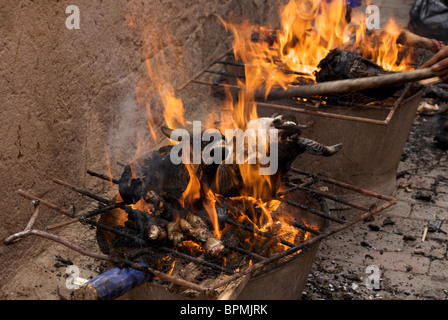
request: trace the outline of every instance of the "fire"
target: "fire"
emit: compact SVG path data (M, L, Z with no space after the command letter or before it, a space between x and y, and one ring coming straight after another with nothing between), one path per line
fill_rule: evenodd
M290 70L301 72L312 76L313 72L317 70L317 66L330 50L336 47L340 47L350 39L347 36L344 32L348 23L345 18L346 9L346 5L345 1L338 0L329 2L317 0L307 1L301 1L291 0L283 9L281 13L281 29L277 33L279 45L277 50L280 55L280 58Z
M318 0L292 0L280 11L281 28L277 30L253 25L246 21L238 25L223 21L225 28L234 34L233 46L235 58L245 63L246 79L245 88L256 88L265 87L267 95L273 86L284 88L292 83L297 76L290 72L283 72L279 69L292 71L304 78L315 80L314 74L318 69L319 62L334 48L361 48L362 54L389 71L402 71L410 69L409 59L401 59L402 47L396 43L400 33L400 28L392 18L384 27L379 34L367 29L366 18L363 14L353 14L352 25L346 20L347 6L345 0L324 1ZM253 41L253 33L258 34L258 41Z
M182 100L175 96L174 89L168 78L164 78L166 66L163 63L156 68L151 63L149 59L145 59L145 63L148 76L151 81L157 88L158 93L161 97L164 108L163 114L166 125L171 128L185 127L184 108ZM152 119L151 111L149 107L147 109L148 114L148 119ZM154 130L149 120L148 125L151 131ZM162 63L166 60L162 59Z
M188 184L185 190L182 195L182 197L179 201L183 208L191 208L194 204L194 202L200 198L200 194L201 186L200 182L196 174L196 170L194 169L193 165L189 164L185 164L186 167L189 173L190 179Z
M153 205L152 205L148 203L142 199L141 199L134 204L130 204L131 208L144 212L151 213L152 208L153 210Z
M169 256L167 256L159 260L159 268L162 269L164 264L169 264L168 269L169 270L165 271L166 274L171 275L175 267L176 262L177 260ZM152 279L157 280L159 279L159 277L155 277Z
M213 227L213 233L216 238L219 239L221 238L221 232L219 226L217 213L216 208L217 197L209 188L206 192L206 197L203 203L204 207L209 215L209 217Z
M171 262L171 266L170 268L166 273L166 274L171 275L174 269L176 262L176 260L174 260Z
M191 254L194 252L203 252L203 247L198 243L194 241L190 240L186 240L182 242L182 246L187 249L190 253Z
M274 220L271 214L276 210L277 210L281 203L279 200L270 200L266 202L263 201L250 196L241 196L237 197L232 197L231 200L239 202L245 203L247 207L252 207L252 209L259 209L260 214L253 214L250 216L240 212L239 223L250 222L253 226L255 231L259 231L263 232L268 231L270 227L274 224Z
M319 62L333 48L345 45L350 39L347 29L348 23L340 17L345 17L345 1L336 0L324 5L321 1L290 1L281 12L281 30L274 30L269 27L254 26L247 22L236 25L221 20L226 28L234 33L233 51L236 59L244 62L245 78L237 84L241 87L237 100L233 101L231 93L226 89L226 98L220 112L207 114L204 128L215 128L224 134L226 129L239 129L244 130L253 124L252 120L259 118L253 93L255 88L266 87L266 95L273 86L285 88L295 81L298 74L311 80ZM189 123L185 117L185 110L183 102L176 94L168 70L162 46L159 54L144 58L149 88L138 88L137 98L139 103L146 112L147 127L151 141L140 140L135 159L157 145L161 142L160 125L164 125L172 129L185 128ZM238 222L252 224L254 232L272 232L290 242L295 243L301 231L282 220L276 219L273 215L282 203L274 198L279 181L273 181L271 176L260 174L260 164L250 164L246 162L238 165L243 184L243 189L238 197L229 199L245 204L237 216ZM201 183L197 171L197 165L183 164L188 171L189 181L178 202L188 215L198 208L198 200L202 200L201 204L207 212L212 226L211 231L216 239L222 239L227 228L221 231L218 219L218 206L221 206L219 191ZM130 207L151 214L153 207L142 199ZM192 251L204 250L201 243L191 240L181 242L183 247ZM392 44L395 39L388 37L382 38L384 46ZM133 178L137 178L138 171L131 166ZM130 27L135 29L135 23L127 16ZM378 54L375 58L384 60L384 54ZM258 41L253 40L254 30L258 35ZM157 110L159 101L162 108ZM246 239L249 243L255 239Z
M150 105L147 101L145 106L146 108L147 120L148 128L150 132L152 139L155 141L159 140L159 135L156 129L155 130L155 125L153 117L151 111Z
M148 76L152 84L156 86L158 94L163 105L163 116L166 126L173 128L181 128L186 126L185 112L182 100L175 95L174 90L168 79L163 77L165 59L161 58L157 67L146 58L145 63ZM242 90L237 101L233 101L231 95L228 90L224 108L229 112L211 113L205 118L205 128L215 128L215 123L219 124L217 129L224 133L226 128L246 128L250 120L258 118L253 97L250 90ZM269 213L273 205L260 199L270 197L273 187L268 176L260 176L258 166L242 164L240 169L245 188L243 195L252 201L254 206L261 208L262 215L259 220L254 222L258 228L267 228L268 224L272 224L272 218ZM222 232L219 228L216 207L218 196L209 187L201 184L197 176L197 166L190 164L184 164L189 173L190 180L179 201L180 205L190 213L201 196L201 189L206 193L202 204L208 213L213 227L212 233L216 238L221 239ZM152 137L157 141L158 135L154 125L151 107L147 104L146 109L149 129ZM262 85L256 82L258 78L258 68L247 68L246 72L251 75L246 77L246 82L250 79L254 79L253 85ZM275 85L271 80L267 79L262 82L269 85ZM240 83L244 88L249 87L247 83ZM279 70L271 70L273 75Z
M256 27L246 21L239 25L228 23L221 19L226 29L232 31L234 35L234 40L232 46L236 60L241 60L245 65L245 83L238 83L246 88L258 88L264 86L269 89L276 85L286 88L287 84L294 80L293 76L285 74L279 70L277 63L278 59L265 40L262 35L269 34L269 29L262 27ZM253 119L254 109L244 99L248 92L239 95L239 102L236 108L236 118L239 126L243 128L249 119ZM252 41L252 35L255 30L260 34L258 42Z
M357 37L355 45L360 47L363 55L364 56L370 59L387 70L394 71L405 71L409 69L409 63L410 57L409 55L403 59L400 59L401 45L397 44L397 40L400 35L400 28L392 18L384 27L384 31L377 35L373 35L364 37ZM374 47L371 43L379 43L379 47Z

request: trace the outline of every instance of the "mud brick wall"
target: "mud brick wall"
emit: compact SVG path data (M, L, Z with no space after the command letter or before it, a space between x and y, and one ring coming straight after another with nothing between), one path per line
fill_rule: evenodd
M164 50L170 52L168 64L177 85L187 80L229 47L229 36L217 16L238 21L246 17L257 23L275 25L278 21L278 1L256 0L197 0L193 1L161 0L104 1L99 0L41 1L18 0L0 2L0 175L2 179L0 186L0 239L25 227L32 211L29 202L16 194L17 189L23 189L69 208L76 199L50 181L54 178L59 178L81 187L100 187L104 184L94 182L86 173L87 169L107 173L105 148L110 148L114 161L125 155L124 145L130 140L129 152L133 152L135 132L123 127L123 119L128 121L130 129L145 120L136 103L136 84L145 74L144 59L160 54L160 45L155 39L161 36ZM29 260L49 246L48 240L28 239L13 246L0 245L0 289L25 261ZM74 4L80 9L80 29L68 29L66 7ZM55 220L56 215L47 209L43 209L41 227Z

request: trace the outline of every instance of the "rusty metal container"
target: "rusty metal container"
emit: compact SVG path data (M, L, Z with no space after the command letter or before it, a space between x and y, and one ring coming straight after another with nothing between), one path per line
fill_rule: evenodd
M380 106L358 105L346 107L332 106L315 108L305 107L299 110L289 107L261 103L258 107L259 116L269 116L282 109L289 112L297 110L294 114L300 122L309 126L303 131L303 136L313 139L321 143L329 145L343 143L342 149L335 155L329 158L317 157L305 153L299 156L293 166L314 173L328 173L331 178L375 192L388 195L392 195L396 187L396 174L404 146L417 111L418 106L422 93L419 91L397 100L395 105L385 109Z
M319 243L314 244L314 245L299 253L284 263L257 275L243 280L239 287L230 299L235 300L300 300L304 288L318 249ZM185 295L177 294L169 290L168 286L150 283L145 283L122 296L117 300L186 300ZM210 298L203 294L198 295L190 300L209 300Z

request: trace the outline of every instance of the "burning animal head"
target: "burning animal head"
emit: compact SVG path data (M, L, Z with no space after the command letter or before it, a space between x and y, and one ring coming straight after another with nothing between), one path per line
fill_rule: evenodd
M161 129L169 139L177 140L178 144L165 146L142 157L126 167L120 180L120 194L125 203L135 203L143 199L147 201L152 198L147 194L155 193L169 202L177 203L186 190L189 179L194 173L198 184L196 201L200 199L210 188L212 192L225 196L238 196L241 190L249 184L242 171L258 169L258 176L255 180L263 179L263 173L268 172L267 176L271 184L271 194L275 194L278 184L287 172L293 161L301 154L305 152L320 156L331 156L337 153L341 148L342 144L326 146L310 139L301 137L302 131L307 127L299 124L293 115L272 115L274 116L255 119L249 121L245 131L227 130L225 135L221 135L219 131L215 129L213 139L204 139L206 131L193 128L193 132L185 130L186 134L176 134L180 129L175 130L165 127ZM181 162L173 163L173 155L180 158Z
M224 247L220 239L222 232L226 227L225 221L231 214L238 219L241 202L246 204L242 207L253 206L264 208L256 220L271 221L270 208L277 202L276 193L283 184L290 166L296 157L305 152L321 156L330 156L335 154L341 149L341 144L326 146L312 140L301 137L301 132L307 127L299 124L293 115L276 115L250 120L245 130L251 134L235 134L231 139L237 141L235 145L229 144L228 136L217 136L212 140L202 141L198 144L201 154L208 148L211 155L220 153L227 156L216 163L204 161L205 157L201 155L199 163L193 163L196 140L190 136L187 138L189 163L173 163L170 153L186 152L176 148L179 144L166 145L137 159L124 168L119 184L119 198L127 206L122 213L120 228L126 233L130 232L144 243L169 243L176 248L189 239L201 244L207 254L217 256L223 253ZM260 171L260 161L252 162L252 159L260 160L257 153L250 153L254 149L250 142L261 144L256 150L271 157L275 154L279 169L273 175L261 176ZM228 163L229 155L234 154L237 161L242 157L235 153L243 151L243 161ZM275 141L259 134L270 130L274 132ZM161 130L172 139L175 131L166 127ZM252 135L263 138L251 140ZM205 131L198 130L203 135Z

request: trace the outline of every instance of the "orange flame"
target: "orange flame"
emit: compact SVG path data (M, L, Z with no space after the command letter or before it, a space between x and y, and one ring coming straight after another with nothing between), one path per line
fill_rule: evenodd
M200 182L196 174L196 172L191 164L185 164L186 167L189 173L190 179L188 184L182 195L181 199L179 199L179 202L183 208L190 208L193 206L194 202L200 198L200 194L201 186Z
M233 101L231 94L226 87L226 100L223 107L224 112L208 114L204 128L218 128L223 134L228 128L245 130L258 116L253 94L255 88L265 87L267 95L271 88L277 86L285 88L296 79L296 74L282 72L285 68L300 73L313 80L313 72L317 70L317 64L333 48L346 44L350 38L347 32L347 22L340 18L345 16L345 1L337 0L325 5L320 0L302 1L291 0L281 11L281 30L275 31L269 27L254 26L245 21L238 26L221 20L226 28L234 33L233 49L236 58L245 64L245 80L237 84L242 88L237 101ZM148 78L152 89L145 91L146 102L143 98L140 105L145 106L148 128L151 138L155 141L159 141L161 136L156 126L162 120L172 129L181 128L187 124L183 102L176 94L168 75L166 62L162 49L160 54L144 58ZM251 222L256 230L266 231L275 226L279 236L285 234L293 243L298 231L288 228L288 223L276 222L271 215L280 205L280 201L272 199L274 185L269 176L260 176L259 164L253 165L245 163L239 165L244 188L240 196L256 210L258 214L249 217L241 213L243 219ZM217 211L218 195L206 187L201 185L196 173L196 165L184 164L189 172L190 180L179 201L183 208L193 210L195 203L201 197L201 190L205 195L202 204L208 213L213 227L212 231L215 237L220 239L224 231L219 229ZM152 100L157 94L164 108L162 113L153 110ZM151 208L142 200L132 206L142 211L150 212ZM260 35L258 41L253 41L252 36L254 29ZM147 150L143 142L136 151ZM383 46L394 42L385 37ZM131 18L126 17L130 26L136 27ZM273 44L268 38L274 35L276 40ZM157 119L158 114L163 115L163 119ZM186 247L192 244L185 242ZM135 172L132 167L133 177ZM379 54L378 59L383 55Z
M145 63L148 76L151 81L151 83L157 87L158 94L160 95L164 108L163 116L167 126L174 129L185 126L184 109L183 105L182 100L175 96L174 89L168 79L163 77L167 73L163 71L168 68L164 64L165 59L161 57L162 63L156 68L151 64L149 59L145 59ZM148 122L148 124L152 129L152 124ZM152 114L147 118L152 119ZM149 114L151 110L148 108ZM160 63L159 61L156 63Z
M219 228L218 219L216 208L217 197L216 196L212 191L208 189L206 192L206 196L203 202L204 207L206 210L208 214L213 227L213 235L218 239L222 238L221 237L221 232Z
M303 77L307 77L314 80L314 72L318 70L318 63L334 48L355 47L360 47L363 55L390 71L401 71L410 69L409 59L401 60L400 55L401 47L396 42L400 34L400 29L392 18L379 34L367 30L366 17L362 14L354 14L352 21L356 21L359 25L349 24L346 19L347 5L345 0L334 0L330 2L318 0L292 0L280 11L281 28L275 31L266 27L255 26L246 21L238 25L221 20L226 28L234 34L233 46L235 58L245 63L246 79L245 88L256 88L265 87L267 95L273 85L284 88L294 81L295 76L290 73L280 72L280 68L301 73ZM272 44L263 40L263 36L270 32L276 36ZM251 39L254 32L259 33L259 40L255 42ZM355 43L351 43L353 37Z
M355 45L360 47L362 54L387 70L394 71L404 71L409 70L410 59L410 55L400 60L399 58L402 46L396 43L398 38L399 38L401 31L399 27L395 21L392 18L385 26L383 31L378 34L379 35L374 34L370 36L359 36L356 40ZM377 43L377 47L373 45Z
M173 129L180 128L184 128L186 124L185 116L185 112L182 100L175 95L174 89L168 75L168 67L163 52L163 48L161 48L161 53L159 57L153 57L153 62L149 59L145 59L145 63L147 74L151 84L156 90L151 92L160 96L163 107L163 119L167 127ZM191 165L185 164L190 176L190 180L187 187L183 193L179 202L184 208L191 207L196 200L200 198L200 184L199 180L196 176L195 168ZM146 102L146 108L148 128L154 141L158 141L160 137L156 128L150 104ZM170 141L172 144L177 142Z

